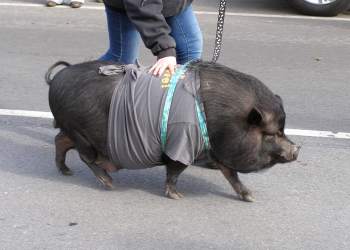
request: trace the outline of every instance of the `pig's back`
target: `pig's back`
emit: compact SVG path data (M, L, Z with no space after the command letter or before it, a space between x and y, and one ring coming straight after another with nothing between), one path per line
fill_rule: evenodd
M107 155L106 145L109 108L110 101L115 87L121 79L121 75L104 76L99 74L99 67L111 63L106 63L94 61L67 67L56 74L50 85L49 94L49 101L50 107L55 119L57 127L61 128L66 134L71 135L77 132L85 137L93 145L95 149L101 152L102 154Z

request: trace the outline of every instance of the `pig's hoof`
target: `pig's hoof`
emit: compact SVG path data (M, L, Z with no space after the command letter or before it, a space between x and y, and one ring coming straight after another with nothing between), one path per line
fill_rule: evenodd
M63 168L59 168L59 170L62 174L63 175L69 176L73 175L73 172L67 167L61 167Z
M250 202L254 202L255 200L255 198L251 195L253 194L247 193L246 194L242 194L241 197L243 201Z
M105 189L108 190L113 190L114 189L114 185L110 182L108 184L107 182L104 186Z
M112 183L112 178L108 176L109 177L105 176L100 176L97 178L106 190L110 190L114 189L114 187Z
M169 198L173 199L178 200L184 197L183 195L172 188L168 187L167 186L165 193L165 195Z

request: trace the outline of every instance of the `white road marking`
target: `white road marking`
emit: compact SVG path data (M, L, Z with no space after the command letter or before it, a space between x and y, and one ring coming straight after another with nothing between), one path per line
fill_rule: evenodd
M285 129L285 133L288 135L298 136L309 137L332 138L337 139L350 139L350 133L342 132L321 131L317 130L313 130L293 129ZM0 109L0 116L12 116L21 117L40 118L53 119L53 116L51 112L34 111L22 110L18 110Z
M312 20L335 21L343 21L350 22L350 18L338 17L318 17L312 16L294 15L284 14L286 15L272 14L261 14L257 13L231 12L226 12L227 17L228 16L250 17L273 18L295 19L306 20ZM17 7L43 7L47 8L44 4L40 4L18 3L0 3L0 6ZM90 6L84 5L80 8L82 9L93 10L105 10L104 6ZM205 11L196 11L194 12L198 15L217 15L217 12ZM71 8L68 6L64 5L60 5L55 7L53 8Z
M292 129L285 129L285 133L288 135L302 136L307 137L317 137L326 138L345 139L350 139L350 133L340 132L323 131L313 130Z
M350 23L350 18L332 17L319 17L292 15L263 14L253 13L244 13L226 12L227 17L228 16L257 17L270 18L300 19L314 20L335 21L349 21ZM340 139L350 139L350 133L340 132L323 131L313 130L291 129L285 129L286 134L289 135L301 136L310 137L333 138ZM7 116L29 117L34 118L44 118L53 119L51 112L30 111L24 110L14 110L0 109L0 115ZM0 6L27 7L47 7L43 4L14 3L0 3ZM99 10L104 10L104 6L86 6L86 5L82 7L82 9ZM198 15L217 15L217 12L203 11L194 11ZM54 8L67 8L70 6L57 6Z
M254 13L234 12L226 12L226 15L229 16L250 17L274 18L291 19L309 20L313 20L334 21L346 21L350 22L350 18L334 17L320 17L312 16L294 15L284 14L286 15L272 14L264 14ZM217 15L217 12L201 11L196 11L194 12L198 15Z
M0 109L0 115L7 116L15 116L22 117L41 118L46 118L53 119L53 116L51 112L32 111L24 110L14 110L4 109Z

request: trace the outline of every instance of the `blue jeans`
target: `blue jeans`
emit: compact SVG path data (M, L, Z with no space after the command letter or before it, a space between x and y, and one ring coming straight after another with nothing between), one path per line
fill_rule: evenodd
M106 6L106 11L110 46L107 51L99 60L121 62L127 64L135 63L139 53L140 36L133 23L129 19L125 13L112 10ZM201 58L203 43L201 31L191 5L184 10L184 11L173 17L166 18L166 21L172 30L170 34L175 40L176 44L177 64L183 64L193 59L199 59Z

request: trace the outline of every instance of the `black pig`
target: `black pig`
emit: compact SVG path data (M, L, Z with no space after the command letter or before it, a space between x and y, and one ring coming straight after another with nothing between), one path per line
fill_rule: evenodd
M204 108L210 144L208 154L213 164L221 170L241 199L248 201L254 201L252 194L240 181L237 173L248 173L268 168L277 163L283 163L296 160L300 149L284 135L285 115L281 98L273 93L260 81L252 76L239 72L219 64L199 61L189 64L188 72L196 72L200 81L200 88L196 94L200 96ZM114 163L110 157L107 144L110 104L114 90L125 74L121 73L107 76L99 74L99 67L112 63L94 61L70 66L64 62L58 62L49 69L46 75L46 80L50 87L49 92L49 104L55 120L56 127L61 129L55 139L56 151L56 164L59 170L65 175L73 174L65 164L66 152L73 148L77 150L81 158L94 173L99 181L107 188L112 188L112 179L107 173L125 168ZM176 183L179 175L188 166L164 154L160 156L167 169L165 195L176 200L183 196L176 189ZM59 65L67 66L50 79L51 71Z

